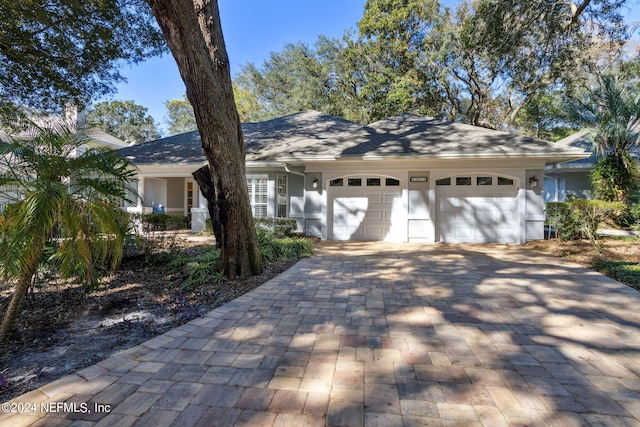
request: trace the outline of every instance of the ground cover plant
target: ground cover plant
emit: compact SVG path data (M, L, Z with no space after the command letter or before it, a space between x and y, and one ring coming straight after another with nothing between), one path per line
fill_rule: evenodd
M601 259L598 259L593 262L593 267L597 270L602 272L608 276L635 288L640 290L640 262L626 261L622 261L618 260L614 261Z

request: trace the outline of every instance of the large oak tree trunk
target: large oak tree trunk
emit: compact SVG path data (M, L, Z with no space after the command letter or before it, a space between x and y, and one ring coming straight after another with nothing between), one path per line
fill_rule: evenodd
M240 120L234 101L229 64L222 33L217 0L147 0L175 59L186 88L187 97L192 105L205 154L214 173L213 179L222 229L220 266L230 278L243 277L259 273L262 269L262 262L249 201L245 173L245 150Z

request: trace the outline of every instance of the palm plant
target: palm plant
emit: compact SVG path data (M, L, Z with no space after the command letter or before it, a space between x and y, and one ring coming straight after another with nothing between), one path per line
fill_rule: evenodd
M603 156L594 169L592 177L596 193L607 199L613 199L626 203L628 195L638 180L638 169L637 162L630 153L634 148L640 145L640 93L619 81L614 76L607 75L600 77L598 87L587 95L583 102L572 105L577 121L591 129L591 136L594 150Z
M127 197L129 185L135 175L129 162L115 153L86 147L87 136L67 125L39 126L31 122L23 137L12 137L0 142L0 198L6 202L0 223L0 276L6 285L14 285L15 289L0 326L0 344L7 341L19 312L21 304L47 248L53 245L55 265L62 277L77 277L89 286L97 284L96 267L107 264L114 268L121 260L127 225L124 211L118 207Z

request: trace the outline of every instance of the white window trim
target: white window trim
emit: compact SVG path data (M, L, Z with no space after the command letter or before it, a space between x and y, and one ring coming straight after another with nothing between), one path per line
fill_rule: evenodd
M269 183L267 174L246 174L246 180L250 203L252 210L253 217L265 217L269 216ZM262 195L266 196L266 202L255 202L258 195ZM258 181L262 180L266 181L262 192L258 186Z
M289 217L289 191L288 175L284 174L276 174L276 208L274 216L279 217L279 212L280 206L285 206L285 213L284 218ZM282 178L284 181L284 195L280 194L279 188L281 184L280 181ZM284 203L280 203L282 199L284 199Z

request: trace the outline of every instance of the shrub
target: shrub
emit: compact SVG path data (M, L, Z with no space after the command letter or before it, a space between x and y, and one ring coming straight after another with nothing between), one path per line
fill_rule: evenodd
M297 223L295 219L287 218L258 217L260 218L254 218L256 229L260 229L272 232L274 234L278 237L289 236L293 235L293 234L297 228Z
M593 268L621 282L636 288L640 288L640 264L626 261L615 261L603 259L600 259L593 262Z
M220 249L213 247L205 247L194 253L186 254L178 253L161 258L167 272L171 274L179 274L183 289L207 285L213 283L220 283L225 280L224 273L218 269L217 265L220 255ZM293 260L309 256L313 253L313 244L309 239L298 237L277 237L273 232L257 227L256 229L264 263L266 262Z
M302 237L286 237L280 238L276 236L271 232L257 227L258 239L262 256L264 262L291 260L309 256L313 254L313 245L310 240Z
M567 202L551 202L547 203L547 219L550 225L556 229L558 238L565 240L572 240L582 238L588 238L594 243L597 237L596 233L597 229L602 222L609 218L614 218L622 214L625 210L624 204L620 202L609 202L601 200L571 200Z
M628 153L618 156L614 153L610 153L597 161L590 174L591 182L594 188L595 195L601 199L608 201L617 201L626 202L628 194L632 192L637 185L637 164L634 159Z
M568 202L550 202L546 204L546 214L549 225L555 228L557 238L564 240L573 240L581 238L580 220L576 214L571 208Z
M195 286L202 286L211 283L219 283L224 280L224 276L217 268L217 264L220 254L220 250L214 247L206 247L194 254L177 254L166 264L166 268L169 273L176 274L181 274L183 279L182 284L183 290Z
M148 231L164 231L168 229L179 229L184 228L188 225L185 217L179 214L150 213L148 214L143 214L141 217L143 228Z
M636 229L640 229L640 195L629 196L629 206L627 218L627 222L630 227Z
M177 274L182 283L182 289L203 286L213 283L220 283L225 280L224 273L217 268L221 250L212 246L202 248L198 252L184 253L170 253L166 252L155 257L164 267L169 274ZM313 245L310 239L299 237L277 237L273 231L269 231L260 226L255 226L261 251L263 262L293 260L312 255ZM282 222L287 225L286 229L291 229L290 223Z
M626 208L625 204L621 202L611 202L595 199L593 200L574 200L567 202L580 222L580 229L585 236L593 242L597 239L597 230L600 224L607 219L613 219L625 212Z

